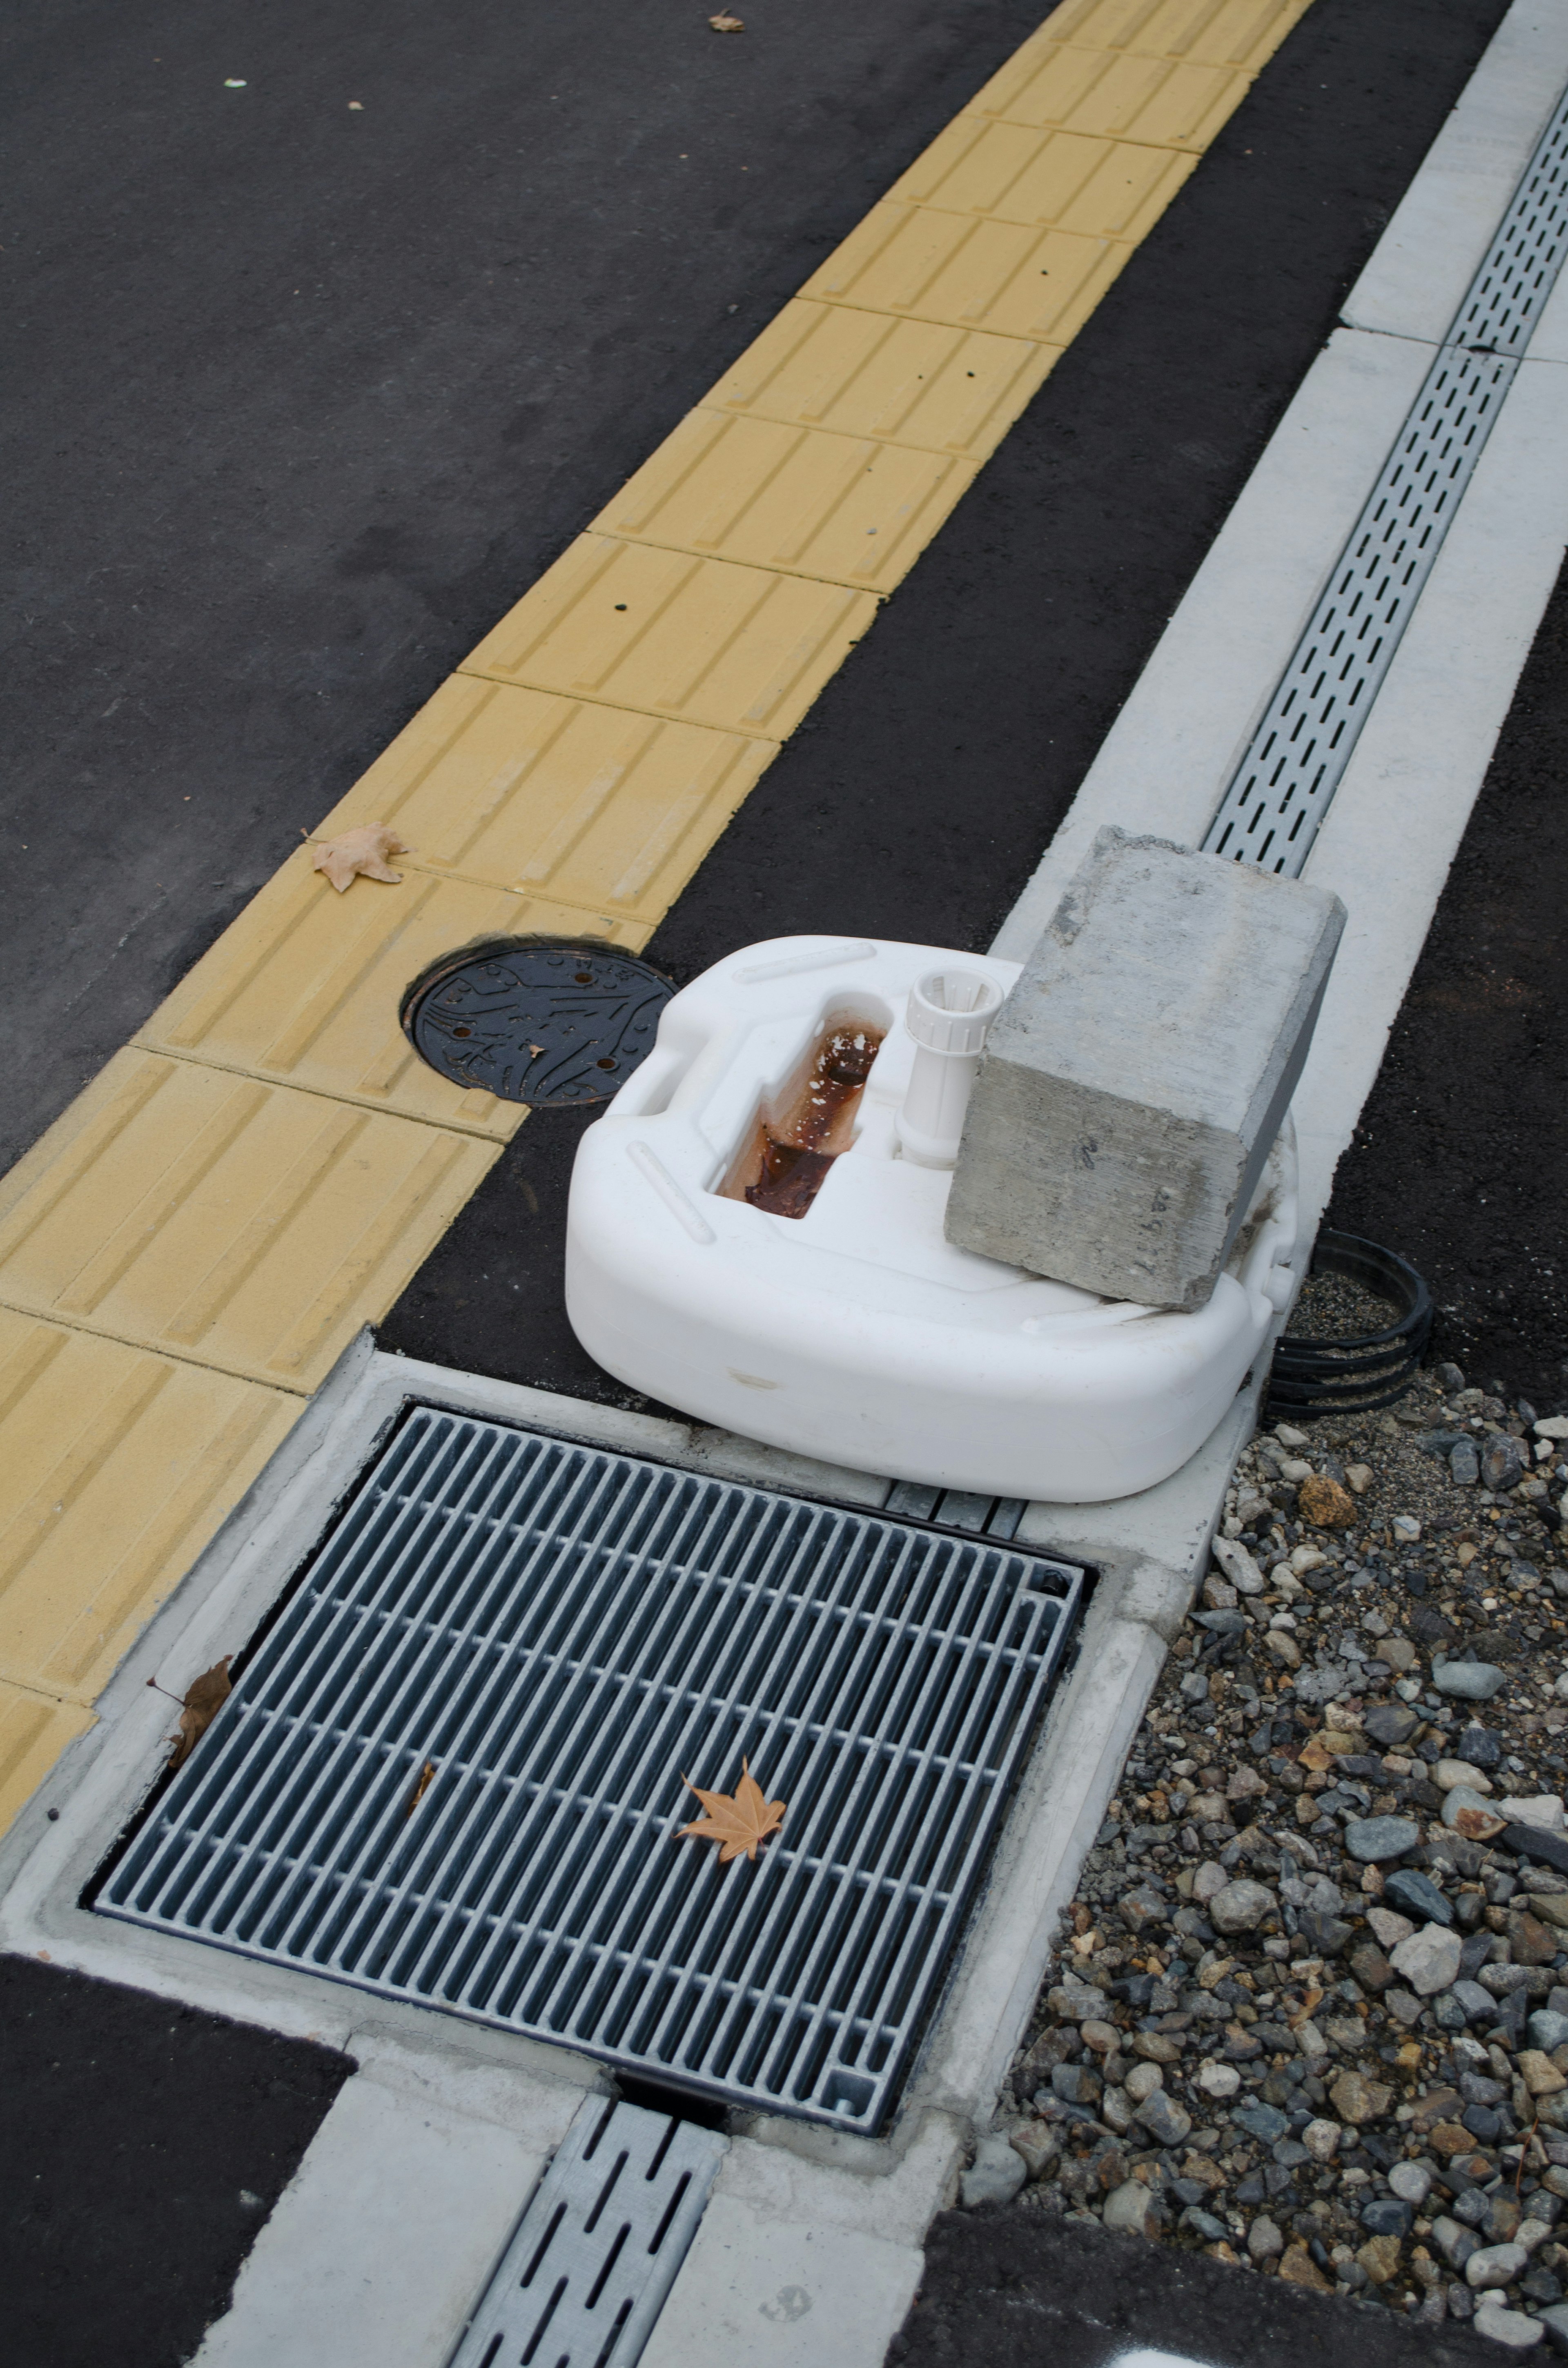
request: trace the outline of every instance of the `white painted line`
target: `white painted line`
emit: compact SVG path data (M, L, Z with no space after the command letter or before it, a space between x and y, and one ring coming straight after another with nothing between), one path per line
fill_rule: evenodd
M1568 77L1568 12L1559 0L1516 0L1342 308L1346 325L1436 343L1443 338Z

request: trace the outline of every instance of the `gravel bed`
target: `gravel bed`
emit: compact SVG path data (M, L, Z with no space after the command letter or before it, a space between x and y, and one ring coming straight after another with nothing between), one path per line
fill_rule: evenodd
M1462 2318L1513 2349L1568 2337L1568 1851L1562 1803L1568 1761L1568 1539L1562 1528L1568 1425L1439 1365L1394 1410L1260 1431L1239 1460L1209 1577L1169 1658L1068 1915L994 2129L964 2178L962 2202L1068 2213L1430 2323Z

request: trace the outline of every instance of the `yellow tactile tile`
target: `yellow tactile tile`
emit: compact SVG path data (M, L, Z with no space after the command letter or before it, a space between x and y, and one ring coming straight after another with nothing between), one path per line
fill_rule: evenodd
M64 1702L0 1680L0 1834L7 1829L71 1741L94 1724L93 1713L77 1703Z
M1250 76L1239 70L1126 53L1042 44L1018 52L971 103L966 114L1002 119L1038 128L1056 127L1093 135L1199 151L1206 148L1250 86Z
M1145 235L1199 160L1186 150L1159 148L973 117L961 117L947 128L895 186L890 196L949 211L1135 243Z
M953 457L798 426L699 410L688 415L593 523L602 532L882 591L892 589L972 481L974 465Z
M1130 248L1108 241L889 201L877 205L805 286L803 295L1065 346L1126 261Z
M703 408L795 423L983 461L994 450L1055 363L1059 350L1021 339L954 329L946 325L797 298L784 309L710 393Z
M402 886L358 881L341 896L311 866L309 850L301 848L263 889L139 1033L141 1044L506 1141L523 1121L521 1106L449 1083L416 1055L398 1023L403 991L433 960L481 939L539 934L599 937L637 950L648 933L646 925L462 881L432 877L401 858Z
M488 1141L132 1048L116 1057L0 1188L0 1304L302 1392L317 1387L358 1328L382 1315L470 1196L500 1149Z
M323 824L322 837L369 821L392 822L416 850L418 865L606 916L630 944L656 923L777 751L776 743L559 697L460 673L448 680Z
M831 584L590 535L579 540L465 660L462 671L777 741L793 730L876 614L876 596Z
M1131 51L1243 69L1255 75L1305 11L1310 0L1065 0L1033 37L1034 44L1046 40L1095 49Z
M0 1309L0 1678L88 1702L300 1416L302 1401L292 1395Z

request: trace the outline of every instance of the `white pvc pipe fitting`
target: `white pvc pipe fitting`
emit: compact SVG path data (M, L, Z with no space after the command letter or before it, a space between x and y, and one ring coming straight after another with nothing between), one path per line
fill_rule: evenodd
M909 991L905 1022L916 1046L911 1080L894 1124L903 1157L928 1167L951 1167L956 1162L968 1101L987 1031L1004 999L1002 988L980 973L953 969L927 973Z

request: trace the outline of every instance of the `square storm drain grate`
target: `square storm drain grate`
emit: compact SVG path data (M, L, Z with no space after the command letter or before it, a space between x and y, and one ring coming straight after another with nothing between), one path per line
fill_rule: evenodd
M573 2047L694 2091L869 2131L880 2123L935 1999L1081 1604L1083 1574L1008 1542L780 1494L444 1411L414 1407L334 1520L306 1573L256 1646L212 1728L163 1793L97 1894L99 1911ZM676 1834L699 1810L680 1779L733 1793L744 1758L788 1815L752 1863Z

